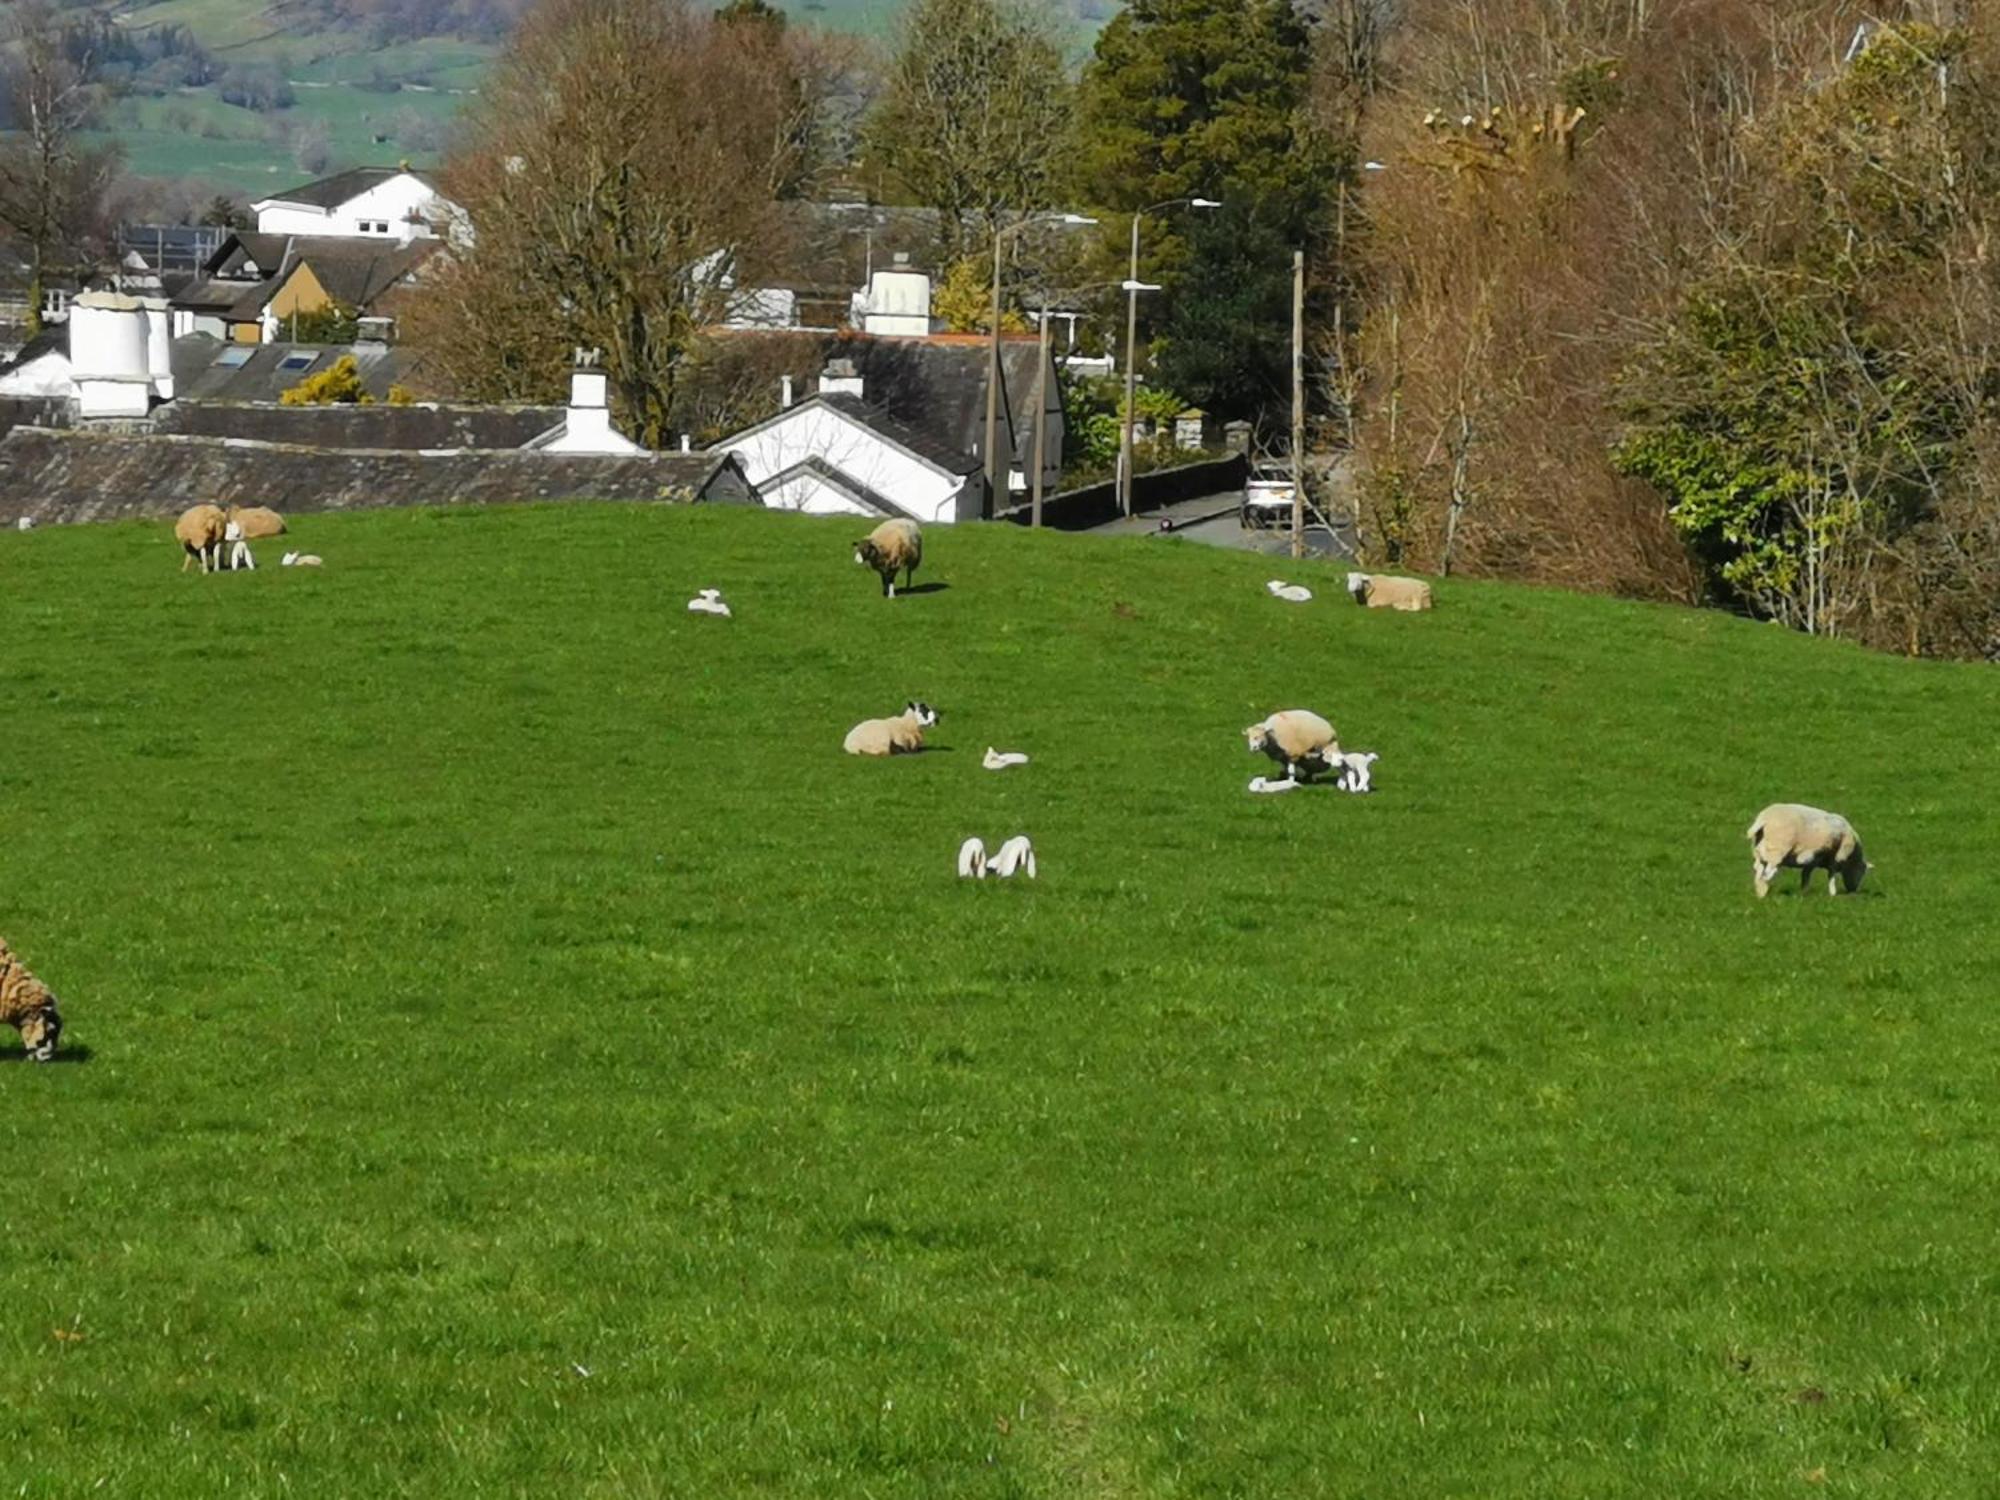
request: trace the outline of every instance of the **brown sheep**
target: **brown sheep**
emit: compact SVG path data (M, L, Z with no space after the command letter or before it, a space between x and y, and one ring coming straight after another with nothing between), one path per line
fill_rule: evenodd
M221 550L228 522L227 514L219 507L211 504L200 504L185 510L175 525L175 536L184 548L183 573L191 562L199 558L204 573L220 568L222 560Z
M1433 606L1431 585L1421 580L1401 577L1350 572L1347 576L1347 589L1357 602L1368 608L1386 608L1409 612L1430 610Z
M1244 730L1247 747L1251 752L1265 754L1285 770L1288 779L1297 777L1301 771L1307 780L1317 771L1328 768L1340 754L1336 733L1328 721L1310 710L1290 709L1277 712Z
M57 999L15 956L4 940L0 938L0 1021L19 1030L27 1056L38 1062L47 1062L53 1057L62 1029Z
M894 717L864 720L850 729L842 748L849 754L868 756L884 756L922 751L924 744L924 730L936 724L939 716L937 711L927 704L913 700L907 704L903 713Z
M905 518L895 518L883 522L867 537L856 544L854 555L856 563L871 567L881 576L884 596L893 598L895 593L894 577L899 570L904 573L904 587L908 588L915 569L920 564L922 556L922 535L918 522Z
M242 537L247 540L258 540L284 535L287 529L285 521L277 512L266 507L229 507L226 520L236 523L241 529Z

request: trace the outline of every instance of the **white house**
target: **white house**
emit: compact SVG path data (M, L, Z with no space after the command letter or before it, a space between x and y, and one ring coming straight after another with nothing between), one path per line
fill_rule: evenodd
M259 234L327 236L380 239L395 244L421 238L438 238L464 215L456 206L440 196L428 175L403 168L357 168L251 203Z
M571 375L571 394L563 422L523 445L528 450L557 454L628 455L641 453L647 450L612 427L608 403L608 377L599 364L597 352L578 349Z
M850 514L869 517L906 516L927 524L948 524L981 516L986 488L979 461L883 414L853 393L854 377L836 366L822 380L821 392L727 439L709 452L734 454L769 508L816 514Z

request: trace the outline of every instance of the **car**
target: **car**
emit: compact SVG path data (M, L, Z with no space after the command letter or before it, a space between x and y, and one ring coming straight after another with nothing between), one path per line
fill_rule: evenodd
M1241 521L1244 528L1261 529L1291 526L1294 498L1294 481L1288 469L1275 466L1262 466L1252 470L1245 483L1241 508Z

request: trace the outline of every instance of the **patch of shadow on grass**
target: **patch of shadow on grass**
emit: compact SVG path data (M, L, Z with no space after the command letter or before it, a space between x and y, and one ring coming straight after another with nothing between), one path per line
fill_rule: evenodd
M37 1066L50 1066L58 1064L80 1064L88 1062L94 1054L92 1049L86 1045L61 1046L48 1062ZM14 1051L0 1056L0 1063L15 1063L28 1064L30 1060L24 1051Z
M949 591L950 585L941 581L930 581L920 585L913 585L899 590L895 598L924 595Z

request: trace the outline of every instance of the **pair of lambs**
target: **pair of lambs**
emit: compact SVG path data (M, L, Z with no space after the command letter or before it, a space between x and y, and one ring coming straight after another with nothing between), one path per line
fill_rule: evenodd
M57 998L15 955L4 940L0 938L0 1022L12 1026L19 1032L27 1055L36 1062L47 1062L53 1058L63 1027Z
M1005 880L1023 872L1031 879L1038 878L1036 858L1031 841L1024 835L1016 835L1003 843L996 852L989 855L983 840L976 836L967 838L960 847L957 862L958 876L963 879L984 879L990 874Z

